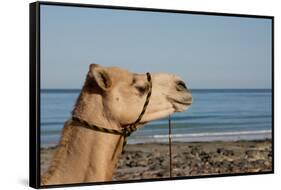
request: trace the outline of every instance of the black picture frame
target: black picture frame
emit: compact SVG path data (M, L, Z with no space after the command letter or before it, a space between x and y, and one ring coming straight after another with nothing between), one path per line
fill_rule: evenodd
M30 110L29 115L29 120L30 124L29 131L29 150L30 148L29 157L29 185L34 188L44 188L61 187L80 186L108 184L133 183L138 182L175 180L179 180L199 178L221 177L234 176L265 174L270 174L274 173L274 16L240 14L196 11L179 10L161 9L151 8L131 7L119 6L99 5L83 4L71 3L51 2L40 1L29 4L29 34L30 44L29 55L30 63L29 67L30 71L30 78L29 83L30 87L29 96L29 106ZM41 186L40 183L40 5L49 5L60 6L77 7L96 8L111 9L124 10L141 11L152 12L175 13L200 15L223 16L253 18L262 18L271 20L272 26L272 43L271 61L272 67L272 80L271 84L272 94L272 171L264 172L260 172L229 174L221 174L202 176L189 176L168 178L136 180L103 182L93 183L64 184L58 185L53 185Z

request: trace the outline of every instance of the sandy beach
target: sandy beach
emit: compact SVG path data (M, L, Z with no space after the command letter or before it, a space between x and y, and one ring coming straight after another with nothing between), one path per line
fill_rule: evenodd
M248 172L263 172L272 170L272 145L271 140L261 140L257 141L234 141L224 142L218 141L210 142L176 143L174 142L172 146L172 156L173 176L192 176L216 174L243 173ZM153 143L146 144L126 145L125 152L120 158L117 169L114 175L114 180L148 179L156 178L169 177L169 148L167 144ZM55 147L51 148L42 148L41 151L41 174L46 170L55 151Z

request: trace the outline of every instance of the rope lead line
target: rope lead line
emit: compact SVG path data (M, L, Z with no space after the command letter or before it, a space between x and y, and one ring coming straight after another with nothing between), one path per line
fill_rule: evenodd
M172 141L171 137L172 139L171 132L171 117L169 114L169 120L168 118L169 124L169 137L168 135L169 139L169 162L170 168L169 166L170 172L170 179L172 176L172 154L171 139Z

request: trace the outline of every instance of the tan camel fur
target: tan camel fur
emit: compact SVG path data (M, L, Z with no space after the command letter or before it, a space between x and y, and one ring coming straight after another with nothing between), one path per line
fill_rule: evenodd
M101 127L120 130L127 124L134 122L138 117L143 107L149 87L146 75L142 74L131 73L125 70L114 67L103 67L95 64L91 64L83 87L75 105L72 115L80 118L90 123ZM108 181L111 180L119 157L122 151L123 137L118 135L108 134L86 128L74 122L70 119L65 124L59 144L50 166L41 178L41 185L68 184L75 183ZM143 126L145 123L165 117L175 112L185 111L192 104L192 97L185 85L179 77L175 75L162 73L152 74L152 93L148 107L138 127Z

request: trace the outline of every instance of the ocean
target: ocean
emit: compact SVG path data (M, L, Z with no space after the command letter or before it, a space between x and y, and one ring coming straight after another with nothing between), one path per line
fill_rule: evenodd
M197 89L192 90L193 100L193 104L186 112L176 113L171 116L172 130L172 138L173 142L181 141L184 142L210 141L249 140L270 139L272 130L272 94L271 89ZM49 90L45 89L41 91L41 115L40 120L41 124L41 147L47 147L54 146L58 143L61 131L66 120L70 118L72 109L80 91L78 90ZM154 121L141 128L129 137L128 142L130 144L152 142L168 142L168 117L160 120Z

